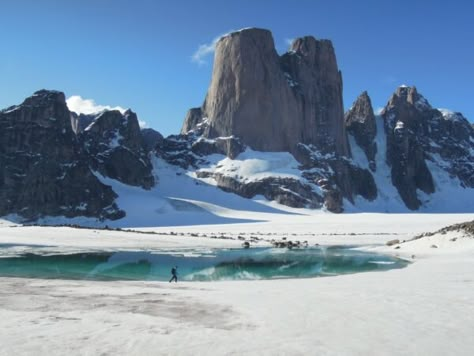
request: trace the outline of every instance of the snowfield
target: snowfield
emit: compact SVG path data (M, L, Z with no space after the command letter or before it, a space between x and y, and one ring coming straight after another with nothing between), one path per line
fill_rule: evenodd
M283 237L327 245L341 244L358 245L363 249L396 255L414 261L408 267L384 272L371 272L331 277L261 281L197 282L115 282L0 278L0 355L143 355L148 354L177 355L472 355L474 351L474 276L474 238L454 232L427 237L393 246L386 246L387 240L406 240L423 231L433 231L450 224L474 219L474 214L333 214L305 211L284 213L268 205L259 212L227 210L227 218L233 221L252 219L261 222L227 223L206 225L150 227L141 229L161 234L142 234L130 232L59 227L18 226L6 220L0 221L0 244L46 245L54 252L72 252L103 249L132 250L225 247L239 247L240 240L211 238L223 233L228 237L256 235L266 240Z
M158 158L153 159L154 173L159 183L148 191L95 174L118 194L117 205L128 214L119 221L100 221L90 218L73 218L44 217L39 224L79 224L90 228L22 226L15 215L0 219L0 248L7 245L11 254L40 251L44 253L72 253L90 251L158 251L240 247L242 243L238 236L260 238L250 246L268 246L272 239L308 241L309 245L348 245L365 250L394 255L412 261L407 268L319 278L213 282L181 282L177 284L148 281L94 281L0 278L0 355L313 355L474 355L474 238L451 232L406 242L418 234L439 229L445 226L474 219L472 211L472 189L461 188L434 162L429 162L438 192L430 196L419 195L424 204L419 213L409 213L391 182L390 171L381 154L376 157L378 196L372 203L358 198L355 206L345 201L346 214L331 214L321 210L295 209L270 202L259 196L247 199L219 190L212 178L197 179L195 172L170 165ZM211 157L208 165L201 168L251 181L273 176L298 178L297 162L288 154L247 151L233 161L217 154ZM368 165L364 152L354 149L352 160L363 167ZM378 117L377 143L383 152L385 142ZM401 240L401 244L385 245L390 240ZM434 214L448 210L459 214ZM112 228L134 229L134 231L116 231ZM98 229L107 226L113 229Z

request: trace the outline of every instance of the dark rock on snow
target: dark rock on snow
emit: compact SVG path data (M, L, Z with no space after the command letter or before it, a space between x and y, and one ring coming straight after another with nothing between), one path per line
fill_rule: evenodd
M362 148L366 155L369 162L369 166L372 171L376 171L375 157L377 150L377 146L374 140L377 132L375 117L371 101L366 91L364 91L357 99L349 110L345 115L345 124L348 133L353 136L357 144Z
M103 175L130 185L139 186L149 190L154 184L154 178L152 174L152 168L140 130L136 114L129 109L123 114L119 111L114 110L103 112L84 130L80 136L87 154L90 158L91 167L99 172Z
M425 131L425 126L427 121L432 116L433 112L426 100L418 94L415 88L404 87L400 87L392 97L382 113L384 120L387 139L387 160L391 168L392 181L408 208L413 209L417 209L421 204L416 194L417 188L428 194L434 192L434 185L432 176L426 164L425 160L426 156L420 141Z
M163 137L159 132L151 128L145 128L141 129L141 137L142 135L144 147L147 152L153 151L156 147L156 146L162 142L164 138Z
M115 219L125 216L114 202L116 195L109 186L102 184L89 168L87 157L71 127L71 115L67 107L63 93L54 91L40 90L19 105L0 111L0 215L17 214L25 218L32 219L49 215L60 215L69 217L80 216Z
M213 74L210 87L202 107L193 109L188 112L181 133L197 133L206 138L215 139L221 137L238 137L244 145L256 150L267 151L285 151L293 153L297 159L302 159L299 145L303 145L320 154L331 156L324 165L327 173L324 178L330 175L339 183L327 197L331 197L331 210L342 211L342 198L346 196L351 202L358 189L351 186L351 171L347 165L336 163L343 157L350 157L350 152L344 122L341 73L338 69L334 50L331 42L327 40L317 40L310 36L296 39L288 52L281 56L277 55L271 33L266 30L252 28L232 33L220 39L216 46ZM228 150L227 155L232 158L236 155Z
M203 105L188 111L180 134L166 137L151 129L140 130L136 114L129 110L123 114L118 111L109 111L88 115L69 112L62 92L40 90L19 105L0 111L0 216L14 213L29 219L52 215L97 217L101 219L116 219L125 215L114 202L116 195L110 187L100 182L96 173L124 183L148 189L156 184L149 155L156 155L170 164L193 170L202 178L212 177L221 189L249 198L259 195L292 207L326 208L334 212L342 212L344 199L352 203L357 195L370 201L377 198L378 188L373 175L384 174L376 164L382 155L389 167L391 180L406 206L414 210L421 206L419 191L429 195L435 191L433 168L446 173L463 187L474 188L474 127L461 114L434 109L414 87L399 87L376 120L367 91L361 94L344 116L342 98L342 80L332 43L309 36L296 39L286 54L278 56L270 31L252 28L226 35L217 42L211 83ZM234 159L248 148L261 151L289 151L299 163L301 177L286 178L267 176L256 181L202 168L209 166L208 155L221 154ZM352 160L348 134L354 138L351 142L361 148L365 154L370 170L360 167ZM377 147L382 131L386 134L386 152L378 152L385 146ZM377 120L383 120L383 127L377 127Z

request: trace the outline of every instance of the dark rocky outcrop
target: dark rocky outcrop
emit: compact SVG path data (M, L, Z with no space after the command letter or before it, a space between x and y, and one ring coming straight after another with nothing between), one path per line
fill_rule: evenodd
M461 113L435 110L432 117L428 122L427 131L427 138L424 142L424 151L428 153L429 159L439 166L443 169L447 170L449 174L457 178L462 186L468 188L474 188L474 129L470 123ZM443 161L440 164L439 160Z
M192 151L191 148L193 142L192 135L170 135L162 140L156 147L156 155L168 163L186 169L192 167L196 168L201 161Z
M391 168L392 181L404 202L409 209L418 209L421 203L417 196L417 188L428 194L434 192L434 182L425 161L426 156L423 149L422 140L427 132L427 122L435 112L424 98L416 92L416 88L400 87L392 96L382 113L384 120L387 139L387 160Z
M416 236L413 240L423 237L432 236L438 234L443 234L443 235L449 232L462 232L466 234L467 236L474 237L474 221L468 221L470 222L466 222L454 224L443 228L434 232L425 233L421 235Z
M171 164L179 166L185 169L192 168L198 168L199 165L207 163L206 156L217 154L227 155L233 159L246 149L240 140L234 137L207 139L192 133L184 135L171 135L163 139L156 147L156 155Z
M355 141L363 150L369 162L369 166L372 171L376 171L375 157L377 150L377 146L374 140L377 132L375 117L371 101L366 91L364 91L356 100L353 105L345 115L345 125L348 133L354 137Z
M182 133L193 129L206 118L207 124L203 134L208 138L235 136L240 138L244 144L261 151L285 151L294 152L298 143L311 144L321 151L345 155L349 154L343 119L342 92L342 81L331 42L327 40L318 41L312 37L305 37L295 41L289 52L280 57L276 52L270 31L252 28L232 33L217 41L212 79L204 104L201 108L190 110L184 123Z
M312 187L298 180L289 178L268 177L257 181L245 182L233 177L217 173L211 174L205 171L197 171L198 178L207 178L211 176L216 182L218 187L225 191L234 193L246 198L252 198L258 195L262 195L268 200L292 207L299 208L321 208L324 201L322 197L313 191Z
M0 215L16 214L28 219L34 219L43 216L64 216L68 217L81 216L96 217L102 219L116 219L124 216L124 212L120 210L114 202L116 195L109 186L103 185L91 171L87 163L87 159L72 129L71 122L71 115L66 105L64 93L54 91L40 90L19 105L0 111Z
M384 119L387 138L387 160L392 168L392 180L408 208L417 209L421 203L417 194L417 189L429 194L435 191L434 181L431 172L428 168L427 161L438 166L442 170L447 171L452 177L456 177L464 187L474 187L474 131L468 121L460 114L434 109L424 97L413 87L404 86L397 89L384 109L382 115Z
M351 184L350 188L353 196L358 195L369 201L372 201L376 199L378 195L377 190L377 186L371 173L367 170L353 165L349 163L346 163L346 166L349 172L349 177Z
M322 188L324 192L325 204L328 210L335 212L343 212L343 199L345 198L351 202L354 202L353 198L357 195L359 195L370 201L374 200L377 196L377 187L371 173L367 170L354 165L349 159L332 155L322 155L315 147L299 144L295 156L302 164L300 167L304 178Z
M181 130L181 134L185 134L192 130L194 130L197 126L203 119L204 117L201 108L191 108L188 112L186 116Z
M143 139L143 141L144 147L147 152L149 152L155 149L157 145L161 143L164 139L161 133L151 128L145 128L141 129L141 135Z
M239 138L231 137L219 137L213 140L207 139L200 137L192 144L191 151L199 155L222 154L227 156L232 159L236 158L239 154L245 150L245 147L242 143Z
M80 136L87 154L89 156L91 167L99 172L103 175L130 185L139 186L149 190L154 184L154 178L152 174L152 168L140 130L136 114L129 109L123 114L119 111L114 110L103 112L84 130Z
M96 118L99 114L100 113L90 114L78 114L74 112L71 112L71 124L73 132L77 135L83 132Z

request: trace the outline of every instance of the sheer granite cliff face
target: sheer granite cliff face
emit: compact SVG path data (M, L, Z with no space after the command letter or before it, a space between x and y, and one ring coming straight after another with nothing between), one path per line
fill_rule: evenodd
M246 29L226 35L217 42L212 79L203 107L190 110L183 125L182 134L192 130L205 118L208 123L203 135L209 138L235 136L240 138L243 143L256 150L265 151L282 151L295 152L297 144L301 143L315 146L321 152L348 156L349 152L343 118L342 91L342 81L331 42L327 40L318 41L312 37L305 37L294 41L289 52L280 57L276 52L270 31L259 29Z
M251 28L232 33L223 37L217 42L211 83L203 106L188 111L181 134L196 134L209 139L224 137L236 137L246 146L259 151L285 151L291 153L310 170L312 165L323 165L326 173L313 179L319 180L327 178L336 183L331 186L331 211L342 211L342 198L352 201L355 195L362 195L371 200L377 195L371 174L362 174L349 163L350 151L344 121L342 94L342 77L338 68L334 49L330 40L318 40L310 36L299 38L293 42L288 52L279 57L276 51L271 33L267 30ZM316 152L320 162L307 158L313 154L307 152ZM368 183L360 185L359 177L363 177ZM363 187L371 186L369 195ZM231 152L225 153L231 158Z

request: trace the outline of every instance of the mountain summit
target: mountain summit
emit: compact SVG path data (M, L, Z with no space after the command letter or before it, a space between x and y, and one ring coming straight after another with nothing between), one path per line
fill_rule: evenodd
M221 38L216 45L214 65L211 83L205 101L201 108L190 109L183 126L182 133L187 133L205 120L206 126L203 135L208 138L235 136L240 138L243 143L256 150L267 151L284 151L295 152L299 143L313 145L321 151L349 155L343 118L342 81L332 43L327 40L318 40L310 36L296 39L288 52L280 56L276 52L271 32L267 30L252 28L231 33Z
M21 104L0 111L0 216L12 215L33 221L46 217L83 217L102 220L140 221L140 226L149 224L165 214L197 214L205 208L192 207L190 201L204 200L202 206L207 207L234 202L233 208L247 205L246 199L266 200L296 208L324 209L332 212L355 211L401 212L416 211L443 212L471 212L474 195L474 127L462 114L433 107L415 87L403 86L398 87L379 115L375 115L369 93L363 92L344 115L342 101L342 78L331 41L307 36L294 40L288 52L278 56L270 31L252 28L234 32L223 37L217 42L211 83L202 107L189 110L180 134L164 137L152 130L140 130L136 114L130 110L123 112L110 110L88 115L79 115L68 110L63 92L39 90Z

